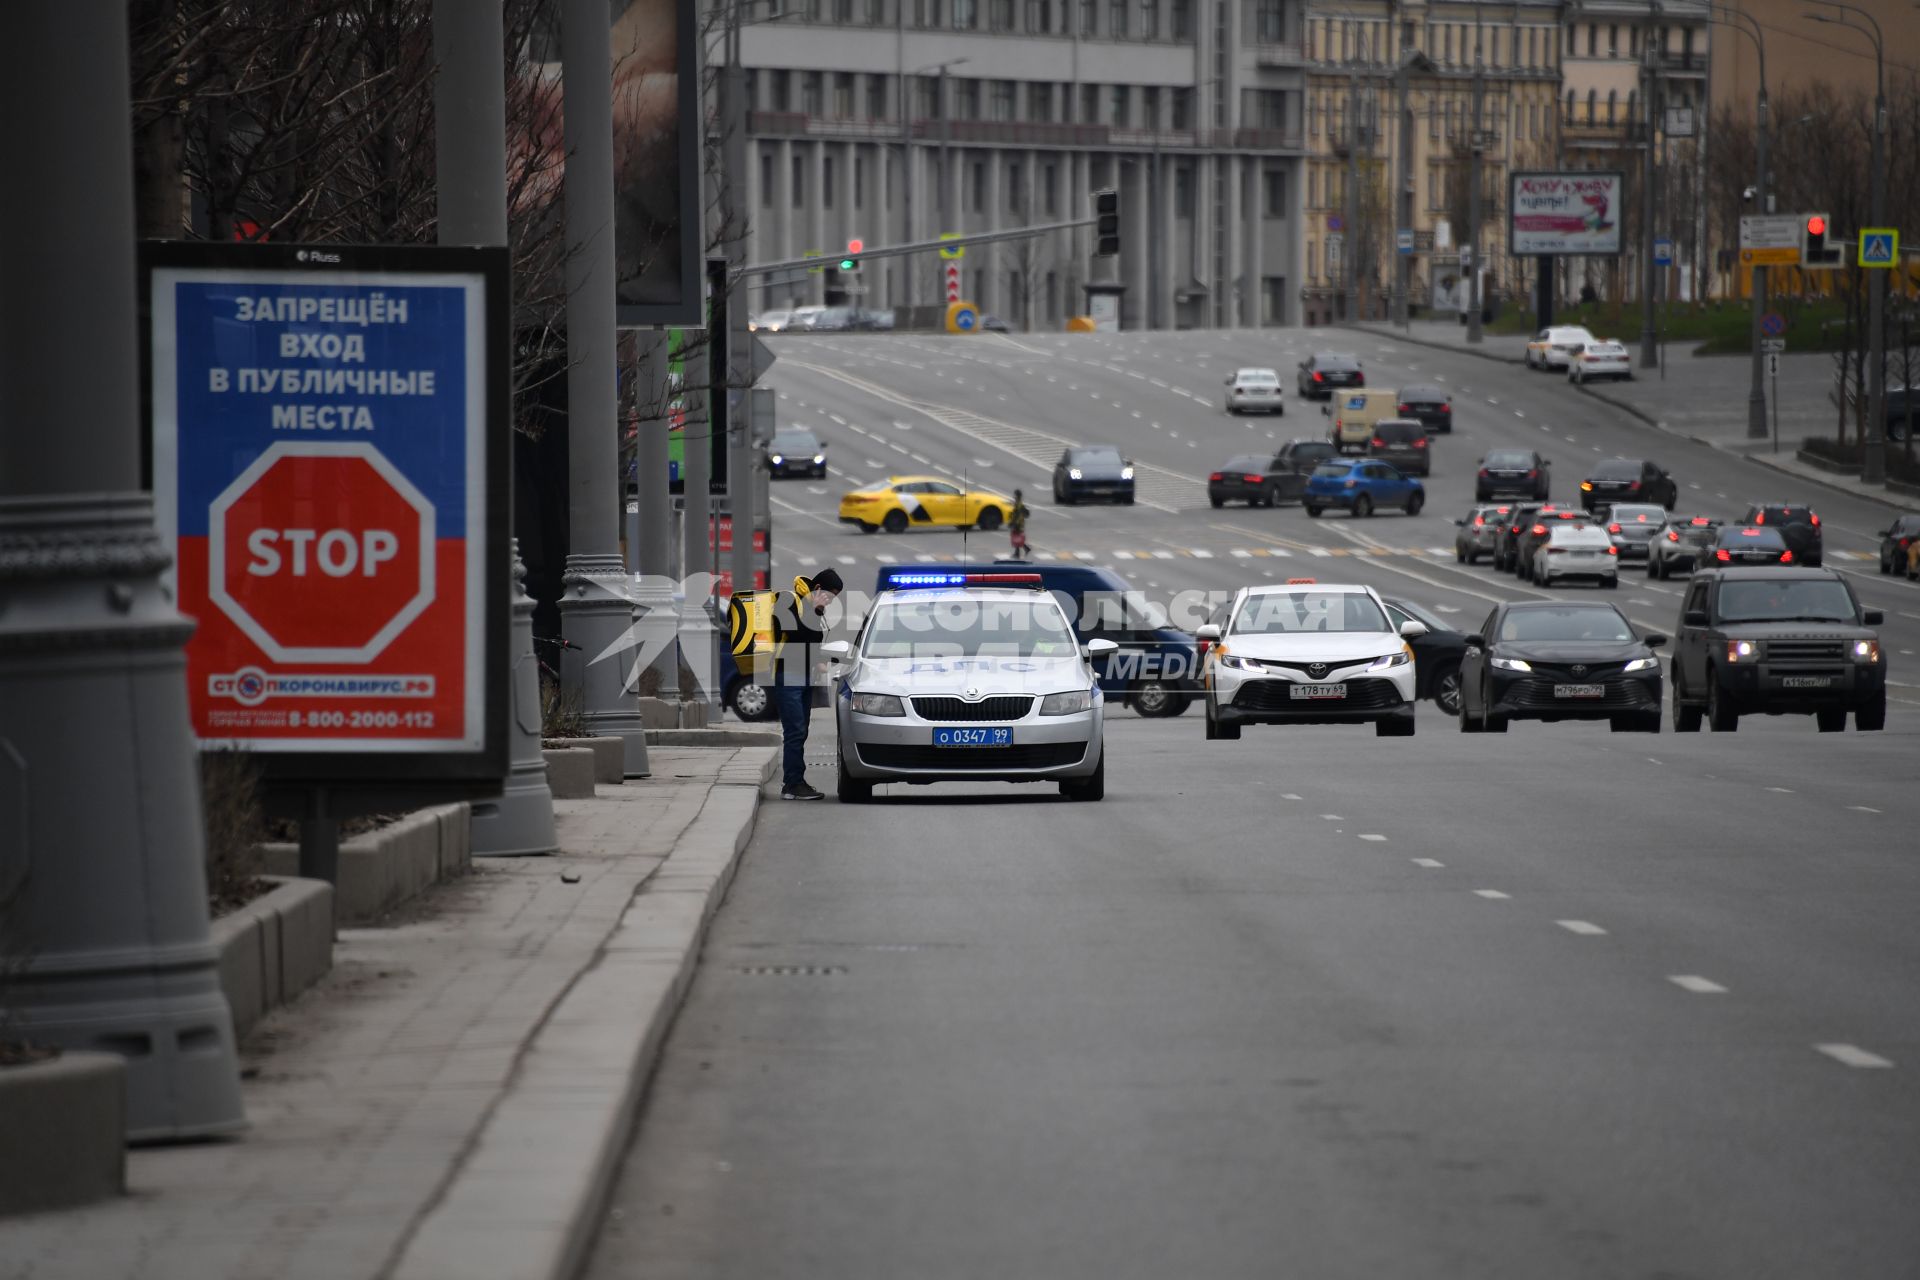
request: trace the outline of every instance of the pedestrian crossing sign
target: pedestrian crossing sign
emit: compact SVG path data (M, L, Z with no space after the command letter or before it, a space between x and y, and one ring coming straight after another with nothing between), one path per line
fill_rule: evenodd
M1894 228L1863 228L1859 234L1858 265L1867 268L1892 268L1895 264L1899 253L1898 230Z

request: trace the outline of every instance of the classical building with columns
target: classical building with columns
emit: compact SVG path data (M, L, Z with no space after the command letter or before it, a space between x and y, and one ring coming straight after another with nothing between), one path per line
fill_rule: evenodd
M1089 282L1120 282L1126 327L1194 328L1293 324L1301 321L1305 62L1303 0L776 0L772 15L756 5L739 41L747 102L745 197L749 262L841 254L851 238L873 247L1090 217L1093 191L1117 189L1123 217L1122 253L1117 260L1093 260L1090 228L968 249L961 263L963 296L1017 328L1055 330L1084 309ZM925 304L943 297L940 258L930 253L863 264L858 301L873 309ZM823 299L824 275L803 273L783 280L755 280L750 300L755 310Z

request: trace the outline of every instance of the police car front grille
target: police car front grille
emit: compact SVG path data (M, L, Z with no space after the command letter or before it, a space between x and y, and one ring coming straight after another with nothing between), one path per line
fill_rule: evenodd
M1030 712L1033 700L1032 695L1002 695L989 697L973 702L950 696L916 696L911 699L915 713L925 720L945 722L986 722L1020 720Z
M873 767L949 771L1013 771L1067 766L1078 763L1084 758L1087 744L1079 742L1016 744L1004 747L944 747L922 744L860 744L858 750L863 762Z

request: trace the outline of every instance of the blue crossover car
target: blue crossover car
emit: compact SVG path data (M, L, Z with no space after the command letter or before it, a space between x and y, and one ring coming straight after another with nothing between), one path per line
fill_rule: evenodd
M1301 502L1308 516L1317 517L1328 507L1344 508L1356 517L1371 516L1377 509L1396 507L1413 516L1424 507L1425 495L1423 482L1403 473L1389 463L1371 459L1355 460L1333 460L1320 464L1308 478Z

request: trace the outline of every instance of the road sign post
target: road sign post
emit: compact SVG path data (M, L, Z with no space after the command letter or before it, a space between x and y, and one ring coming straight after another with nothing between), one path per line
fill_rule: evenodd
M497 793L506 770L509 609L507 251L503 248L393 248L193 245L148 244L144 262L152 479L159 525L175 549L174 583L181 609L199 623L186 651L191 728L202 743L245 748L258 760L276 809L321 796L330 819L420 796L423 803Z

